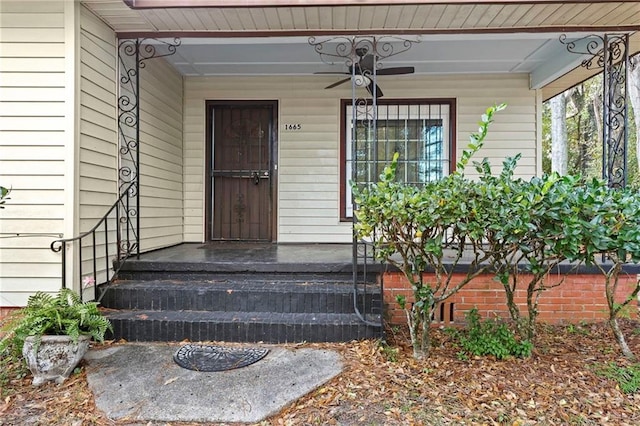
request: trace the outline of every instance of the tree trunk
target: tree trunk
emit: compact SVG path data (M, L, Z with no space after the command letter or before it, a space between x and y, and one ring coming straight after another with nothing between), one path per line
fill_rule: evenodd
M629 77L629 85L628 90L629 96L633 110L634 119L636 127L636 160L640 170L640 56L634 56L629 59L630 66L627 69Z
M597 142L598 152L601 157L603 134L603 106L602 93L592 98L592 103L593 113L595 118L596 128L596 134L594 138L594 142Z
M609 319L609 324L620 347L622 351L624 356L630 360L635 360L635 355L631 350L627 343L624 335L620 328L616 318L614 317Z
M405 309L405 312L409 329L411 343L414 350L414 359L417 356L416 349L418 346L418 326L419 322L416 318L415 307L410 308L412 309Z
M422 360L429 357L431 344L430 336L431 316L431 305L427 305L425 309L420 309L413 306L412 309L405 309L407 320L409 327L411 341L413 349L413 355L415 359Z
M619 281L619 277L623 267L624 261L619 258L614 254L610 254L610 259L615 263L609 270L604 273L605 283L605 295L609 311L609 318L608 322L621 349L624 356L631 360L635 360L635 356L627 344L625 337L617 321L617 316L626 303L618 306L615 301L615 296ZM632 299L626 299L629 301Z
M414 357L417 359L424 359L428 358L430 354L431 344L430 334L431 320L431 308L423 310L422 327L422 333L420 345L420 350L417 354L414 347Z
M556 172L562 175L567 174L568 168L568 148L566 122L566 97L563 92L550 100L551 116L551 136L552 140L551 155L551 168L552 172Z
M505 291L507 305L510 316L513 321L519 336L524 339L526 335L526 328L524 328L519 308L515 300L515 292L518 278L517 265L516 265L512 274L502 276L500 280Z

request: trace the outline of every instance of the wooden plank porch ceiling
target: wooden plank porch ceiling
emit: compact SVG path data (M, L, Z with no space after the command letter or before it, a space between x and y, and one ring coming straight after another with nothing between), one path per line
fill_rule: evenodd
M634 32L640 29L640 1L579 1L469 0L447 1L425 0L358 0L352 2L328 0L81 0L85 5L114 29L119 36L188 37L257 37L294 35L369 34L467 34L471 37L478 33L567 32ZM543 98L547 99L596 73L579 68L543 88ZM640 52L640 34L634 34L631 38L630 54Z
M294 2L290 1L184 1L170 0L137 2L148 8L132 9L122 0L81 0L84 4L119 33L143 32L190 33L237 33L247 36L268 33L307 35L324 34L328 32L341 34L362 31L380 33L472 32L564 31L601 30L634 30L640 28L640 3L635 1L577 1L571 2L549 1L451 1L447 2L403 1L356 1L333 5L327 1ZM224 4L237 6L213 7L201 6L208 4ZM180 5L194 5L197 7L174 7Z

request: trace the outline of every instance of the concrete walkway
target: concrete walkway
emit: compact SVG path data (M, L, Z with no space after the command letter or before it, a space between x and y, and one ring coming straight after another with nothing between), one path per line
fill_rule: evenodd
M113 420L150 421L235 422L256 423L278 412L287 405L331 379L342 371L342 363L339 355L333 351L310 349L288 349L272 345L246 345L252 347L268 347L270 351L265 358L247 367L220 372L197 372L182 368L173 361L173 355L180 345L161 343L129 343L100 349L91 349L85 357L88 363L88 383L94 394L97 407Z

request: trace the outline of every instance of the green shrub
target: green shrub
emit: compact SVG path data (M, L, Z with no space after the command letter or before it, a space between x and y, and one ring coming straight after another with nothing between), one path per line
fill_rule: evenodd
M640 364L634 364L627 366L619 366L614 362L610 362L612 363L596 365L594 369L597 374L617 382L622 392L626 394L636 393L640 388Z
M405 312L415 359L422 359L428 357L431 346L430 326L432 321L432 308L457 292L476 277L489 270L492 265L488 261L488 255L483 252L483 240L491 212L487 211L486 195L476 181L465 177L464 173L472 156L482 148L494 114L504 109L506 105L497 105L487 109L479 123L479 131L470 135L470 142L463 152L455 172L440 179L417 186L400 182L396 174L400 153L395 153L392 163L385 167L377 182L362 186L352 181L357 221L354 226L355 237L359 239L372 240L375 258L394 266L403 273L412 289L413 303L402 299L397 301ZM464 259L470 259L469 267L463 276L457 276L457 266ZM426 269L433 273L427 278L423 273Z
M482 356L491 355L501 360L513 356L522 358L530 356L533 345L528 340L518 341L515 336L506 323L495 320L489 320L481 321L477 308L474 308L466 314L467 328L455 333L455 337L459 344L466 353L477 356Z

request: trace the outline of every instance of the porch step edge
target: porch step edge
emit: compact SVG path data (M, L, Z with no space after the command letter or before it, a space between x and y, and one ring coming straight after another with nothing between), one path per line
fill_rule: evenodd
M291 313L312 313L316 312L339 313L353 313L354 288L352 283L338 282L313 283L293 281L272 281L268 280L221 282L192 282L163 280L163 281L120 282L107 287L101 300L102 306L109 309L164 311L229 311ZM365 288L361 284L358 288L358 301L368 311L381 305L382 298L379 286L369 285Z
M123 265L118 275L125 278L141 276L152 276L157 273L164 275L174 273L207 274L212 273L333 273L348 274L352 273L353 267L352 262L336 263L304 262L300 263L254 262L222 262L210 261L205 263L201 262L185 262L128 260Z
M133 290L156 289L165 290L169 289L176 290L190 290L194 289L216 291L253 291L286 292L292 290L303 292L328 291L328 290L349 292L353 290L353 282L349 280L333 279L263 278L258 279L248 276L240 277L218 277L210 279L165 279L143 280L122 280L116 281L104 287L105 291L112 289L117 290L129 289ZM379 284L367 283L367 287L373 292L380 292Z
M130 311L111 311L105 312L105 316L111 319L119 319L132 318L146 320L173 320L178 319L192 321L206 320L225 321L237 321L254 320L258 321L271 320L274 322L282 321L283 322L294 321L298 323L317 323L329 321L347 321L360 322L355 314L345 313L285 313L263 312L227 311L199 311L193 310L171 311L132 310Z
M180 311L165 312L147 311L127 311L106 313L115 328L112 338L134 341L179 341L187 339L194 341L220 341L285 343L306 341L311 342L323 342L346 341L380 337L383 328L362 323L355 314L295 313Z

